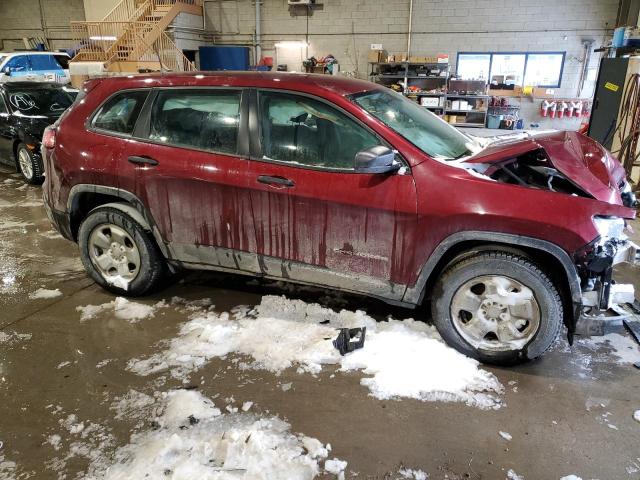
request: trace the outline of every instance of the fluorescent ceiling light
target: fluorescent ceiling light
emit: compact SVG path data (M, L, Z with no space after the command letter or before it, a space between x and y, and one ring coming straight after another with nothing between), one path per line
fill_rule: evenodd
M115 36L89 36L90 40L101 41L113 41L117 40L117 37Z
M278 48L301 48L309 46L306 42L302 41L283 41L275 43L275 47Z

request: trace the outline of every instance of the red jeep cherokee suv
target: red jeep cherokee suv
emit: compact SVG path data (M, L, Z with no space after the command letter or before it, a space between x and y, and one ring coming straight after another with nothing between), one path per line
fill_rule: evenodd
M336 77L278 73L217 73L134 76L87 81L74 105L43 136L46 179L43 193L50 220L66 238L78 243L86 270L97 283L118 295L144 295L159 285L164 273L180 268L214 270L260 276L356 292L409 308L429 304L435 324L446 341L461 352L490 363L512 363L537 357L550 347L564 322L571 339L583 311L606 309L611 303L633 300L633 288L612 282L612 266L622 261L635 262L636 248L624 235L625 220L635 218L635 200L619 162L593 140L573 132L528 133L488 139L467 136L405 97L370 82Z

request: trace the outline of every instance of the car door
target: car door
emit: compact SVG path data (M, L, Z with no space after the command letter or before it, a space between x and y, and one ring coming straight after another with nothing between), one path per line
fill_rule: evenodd
M66 77L64 69L52 54L35 54L29 56L29 70L36 80L42 81L62 83L66 81Z
M260 141L251 163L249 179L258 253L265 274L356 291L387 298L401 299L408 278L417 221L416 188L408 167L395 174L367 174L354 172L355 153L386 142L345 112L320 99L296 93L260 90L253 104L256 110L252 138Z
M188 264L207 265L255 272L259 270L255 254L255 234L250 214L250 197L247 189L248 149L240 138L246 138L246 128L241 128L242 90L211 88L170 88L156 90L146 105L133 139L128 140L122 155L121 169L123 182L145 202L173 256L177 259Z
M13 142L16 133L15 128L12 123L12 119L3 94L0 92L0 162L12 165L16 165L13 156Z

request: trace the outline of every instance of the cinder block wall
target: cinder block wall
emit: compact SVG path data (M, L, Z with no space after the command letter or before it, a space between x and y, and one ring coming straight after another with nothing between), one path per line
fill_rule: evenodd
M584 54L582 42L591 39L597 47L612 35L618 6L617 0L455 0L414 0L413 31L411 53L415 55L448 53L454 72L457 51L567 51L561 88L556 91L559 96L576 97ZM320 57L331 53L338 58L343 72L352 72L356 77L367 78L371 68L366 62L371 43L381 43L389 53L406 52L409 10L409 0L316 0L323 5L308 18L309 49L278 49L277 62L288 64L289 70L299 70L306 55ZM217 42L251 45L255 24L255 8L252 0L206 0L206 26L215 33ZM305 40L307 32L307 17L292 15L286 0L262 0L263 55L276 56L274 42L282 40ZM535 112L541 103L522 100L521 109L528 123L537 122L543 127L564 128L578 128L580 120L543 121ZM588 81L581 96L592 97L594 81ZM598 66L599 55L594 53L590 67L592 79Z
M83 0L25 0L0 0L0 51L11 51L24 48L23 37L44 37L48 38L53 49L73 47L70 31L70 21L77 20L81 21L85 19Z

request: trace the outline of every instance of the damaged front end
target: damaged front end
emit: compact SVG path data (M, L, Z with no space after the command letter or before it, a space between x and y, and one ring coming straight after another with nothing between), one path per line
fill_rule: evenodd
M461 166L496 182L574 196L579 203L581 198L602 202L602 209L592 207L592 213L575 223L582 225L586 222L592 222L593 228L583 229L597 232L597 237L572 255L580 281L582 294L582 306L574 302L576 309L574 323L567 323L570 339L574 331L580 334L603 334L603 325L614 317L622 318L625 314L618 306L633 303L635 299L633 284L617 284L613 278L613 268L620 263L640 264L639 247L626 236L627 225L626 220L635 216L636 199L621 165L607 150L592 140L574 132L558 132L533 135L524 134L510 140L495 139L480 153L465 159Z
M628 263L636 265L640 263L640 248L634 243L628 239L625 233L626 223L623 218L598 216L593 219L595 227L600 236L574 254L575 261L581 281L583 306L589 313L584 315L581 321L588 323L594 319L607 320L603 313L619 304L633 303L635 299L634 287L630 284L618 284L612 279L614 266L623 263ZM587 326L586 330L591 331L595 328Z

